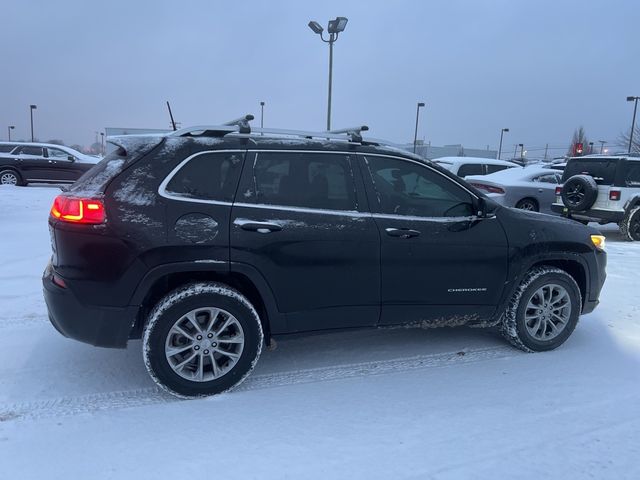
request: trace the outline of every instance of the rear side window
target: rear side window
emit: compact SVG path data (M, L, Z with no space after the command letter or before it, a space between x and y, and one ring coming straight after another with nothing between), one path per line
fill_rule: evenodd
M545 183L558 184L559 182L559 175L555 174L544 174L533 178L532 181L537 182Z
M243 195L253 203L330 210L356 210L355 188L351 170L350 156L339 154L333 154L272 152L258 152L254 166L253 191Z
M15 145L0 145L0 153L8 153L12 151L15 147Z
M625 185L629 187L640 187L640 162L634 163L630 163L629 168L627 174L625 178Z
M579 159L575 160L570 160L565 169L563 176L563 181L564 181L573 176L583 174L592 176L597 183L597 184L612 185L615 179L616 169L618 163L618 159Z
M186 161L165 187L165 191L170 195L202 200L231 202L235 193L241 170L244 152L217 152L200 154Z
M472 175L483 175L484 173L482 164L462 164L459 168L457 175L460 177L464 177Z
M513 167L502 165L496 165L488 164L487 167L487 173L489 174L504 170L508 168L513 168Z
M26 146L19 148L16 153L27 155L40 156L44 156L43 149L42 147Z

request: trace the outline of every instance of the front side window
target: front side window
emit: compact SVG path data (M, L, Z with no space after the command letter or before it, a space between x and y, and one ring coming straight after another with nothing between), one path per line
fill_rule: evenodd
M483 175L484 173L482 164L477 164L472 163L468 164L464 164L460 166L457 175L462 178L472 175Z
M355 188L351 171L349 156L340 154L281 152L258 152L254 166L253 191L244 196L252 203L329 210L356 210Z
M41 157L44 156L42 147L24 146L19 149L16 153L24 155L39 156Z
M381 212L385 214L427 217L448 217L471 216L473 212L473 199L472 195L449 179L425 166L410 162L386 157L380 157L368 156L366 160L376 191Z
M165 190L168 194L192 199L231 202L234 196L241 170L244 153L240 152L220 152L218 153L206 153L195 156L186 162L167 184Z
M52 148L48 148L48 157L57 160L62 160L69 161L70 154L60 149Z

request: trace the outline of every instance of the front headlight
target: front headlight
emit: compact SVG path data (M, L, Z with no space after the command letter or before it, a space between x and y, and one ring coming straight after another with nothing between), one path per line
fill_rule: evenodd
M605 236L601 235L591 235L590 237L592 242L596 249L603 251L605 250Z

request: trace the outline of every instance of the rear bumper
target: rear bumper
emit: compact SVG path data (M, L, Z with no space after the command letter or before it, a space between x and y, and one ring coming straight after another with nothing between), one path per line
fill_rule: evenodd
M66 337L96 346L115 348L125 348L138 312L138 306L131 306L122 308L89 306L83 305L77 298L70 289L61 287L53 283L51 266L49 263L43 275L43 284L44 296L50 320L56 330Z
M579 212L570 211L563 205L555 203L551 206L552 211L569 218L574 218L580 220L585 220L602 223L618 223L623 220L625 214L623 210L619 211L595 209L590 209L585 211Z

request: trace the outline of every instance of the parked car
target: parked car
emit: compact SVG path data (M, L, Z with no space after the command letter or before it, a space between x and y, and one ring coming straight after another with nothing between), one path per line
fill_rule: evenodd
M128 339L142 337L144 363L151 376L163 389L183 398L220 393L242 382L256 364L264 342L270 344L273 336L308 331L414 323L432 326L499 326L506 340L524 351L552 350L567 340L581 315L595 309L605 276L604 238L594 229L562 218L503 208L448 171L407 152L361 139L360 129L344 133L250 130L246 121L234 126L185 128L164 136L111 139L119 147L54 201L49 218L53 255L43 275L44 293L51 323L65 336L102 347L126 347Z
M640 157L625 155L591 155L586 156L570 158L564 171L562 179L563 185L556 188L556 200L552 207L555 212L584 223L597 222L601 224L618 223L625 239L640 241Z
M101 159L84 154L65 146L44 143L8 142L0 142L0 184L7 185L18 185L23 186L29 183L54 183L58 184L73 183L85 172L94 166Z
M442 157L432 160L437 164L462 178L473 175L486 175L518 166L512 162L485 158L471 157Z
M506 170L489 175L467 177L466 180L474 186L487 194L493 200L504 206L544 213L552 213L551 206L555 200L555 188L561 182L562 173L556 170L536 164L526 167Z

